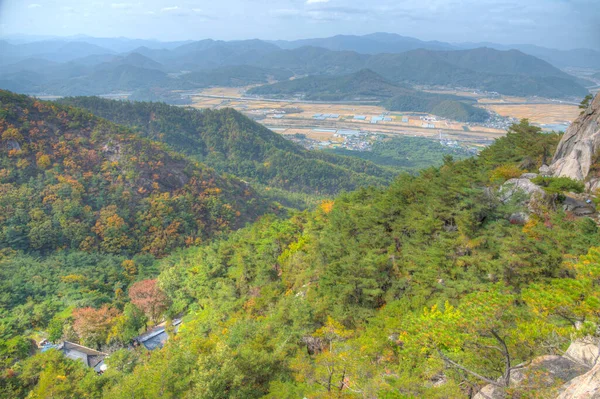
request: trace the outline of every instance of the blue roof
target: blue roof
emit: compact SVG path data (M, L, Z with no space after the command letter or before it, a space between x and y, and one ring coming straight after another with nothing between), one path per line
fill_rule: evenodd
M164 330L158 334L151 337L142 342L145 347L149 350L153 350L157 348L162 348L164 344L167 340L168 338L168 334Z
M40 352L43 353L51 349L58 349L59 345L57 344L46 344L41 348Z

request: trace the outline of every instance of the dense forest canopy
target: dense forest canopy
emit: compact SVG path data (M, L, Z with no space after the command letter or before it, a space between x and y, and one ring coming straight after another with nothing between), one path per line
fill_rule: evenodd
M130 254L141 252L163 255L185 243L200 242L232 228L238 228L267 211L268 205L245 183L234 178L221 176L208 167L168 150L163 144L136 136L132 130L96 117L86 111L0 91L0 127L2 131L0 159L0 199L1 219L0 242L4 248L45 253L60 249L101 251L105 253Z
M599 232L595 221L562 211L560 195L549 194L531 210L521 195L504 196L501 185L512 177L537 170L554 152L560 135L543 133L526 121L513 125L508 133L476 157L457 161L448 155L441 166L424 169L418 175L400 174L389 187L365 187L322 202L317 208L284 215L270 214L239 230L229 231L237 224L258 214L236 214L245 207L262 203L237 180L217 176L214 171L137 136L133 132L79 110L2 92L0 114L2 137L1 190L4 248L0 253L3 293L0 299L0 396L14 398L34 397L179 398L414 398L468 398L490 381L514 395L552 395L558 387L534 380L526 392L515 391L506 376L536 355L560 353L574 336L595 330L598 322ZM65 338L111 352L106 373L101 375L53 350L31 356L31 338L43 336L55 342ZM185 315L178 334L160 350L125 349L130 339L155 322ZM185 169L186 183L144 173L150 162L162 162L165 171ZM139 243L161 243L168 241L157 255L172 252L159 260ZM196 235L170 247L173 231ZM208 187L189 184L194 175L214 179ZM223 111L224 123L238 135L234 116ZM511 214L529 213L528 221L512 222ZM148 137L161 132L141 125L139 129ZM162 105L131 104L129 111ZM133 111L130 117L148 123L147 116ZM207 213L195 213L198 196ZM207 141L204 149L227 144ZM113 113L113 103L98 103ZM200 119L206 115L182 110ZM142 185L149 193L132 191Z
M62 103L84 108L99 116L121 124L130 126L145 136L165 143L175 150L194 157L219 171L233 174L249 181L289 191L310 194L332 195L343 190L350 191L362 186L385 184L393 179L394 173L379 167L373 163L353 158L332 155L316 151L309 151L293 143L232 109L216 110L199 110L174 107L158 103L126 102L100 99L96 97L63 98Z

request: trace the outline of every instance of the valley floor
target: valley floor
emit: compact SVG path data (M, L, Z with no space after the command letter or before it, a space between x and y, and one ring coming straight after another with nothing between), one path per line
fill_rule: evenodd
M465 91L452 91L452 94L473 97L481 107L497 114L496 118L484 124L464 123L440 119L428 114L409 112L391 112L380 106L375 104L309 102L292 99L287 100L256 98L245 96L246 87L215 87L198 92L186 93L192 99L193 107L217 109L230 107L242 112L269 128L283 135L303 135L324 147L336 147L343 146L345 135L360 131L366 135L377 134L387 136L408 136L438 139L441 134L444 139L458 142L463 145L479 147L489 145L495 139L504 135L508 124L522 118L526 118L548 130L565 130L569 121L575 118L579 111L577 105L550 100L497 96Z

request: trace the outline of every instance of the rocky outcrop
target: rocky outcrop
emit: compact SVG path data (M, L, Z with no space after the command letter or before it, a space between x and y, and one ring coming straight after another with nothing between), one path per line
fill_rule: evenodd
M600 148L600 95L596 95L590 105L571 125L567 130L560 142L550 167L554 177L567 177L581 181L588 180L588 188L593 190L599 186L600 178L588 176L591 168L596 159L596 155Z
M591 216L596 214L596 208L591 200L585 200L577 197L576 194L571 193L567 193L564 200L562 204L564 210L576 216L582 217L585 216L591 217Z
M592 368L596 363L600 354L600 349L598 346L598 340L594 338L589 337L587 338L580 339L571 343L564 356L574 361L587 367Z
M557 397L557 399L590 399L595 398L600 399L600 364L598 360L600 353L598 338L586 337L572 342L563 356L551 355L537 357L528 366L511 372L510 385L509 389L491 384L484 386L472 399L504 399L519 397L518 392L528 393L535 392L539 394L543 393L542 397Z
M600 399L600 363L598 363L598 358L600 354L600 349L598 346L598 339L589 337L573 342L569 347L564 356L590 369L583 374L572 379L562 386L557 399L591 399L595 398Z
M600 363L599 363L586 373L571 380L563 386L561 394L556 399L600 399Z
M505 203L515 196L519 194L523 195L523 202L528 203L532 201L543 199L546 195L543 189L539 186L531 182L530 178L527 174L520 177L507 180L500 189L499 194L500 200ZM531 174L534 178L537 175Z
M548 389L550 390L557 385L569 381L587 371L587 368L568 358L563 356L551 355L536 357L529 366L516 370L511 373L509 393L506 388L500 386L488 385L482 388L472 399L506 399L516 397L515 394L521 389L525 392L538 392Z

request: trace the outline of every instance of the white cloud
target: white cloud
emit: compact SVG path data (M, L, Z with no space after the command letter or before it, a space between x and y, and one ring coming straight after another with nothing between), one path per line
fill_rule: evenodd
M38 8L42 7L42 5L35 3L31 3L33 4L29 4L28 7L30 9Z
M171 6L169 7L165 7L161 9L161 12L167 12L176 11L180 9L180 7L178 6Z
M307 0L306 3L307 4L312 4L323 3L327 3L330 1L328 0Z

